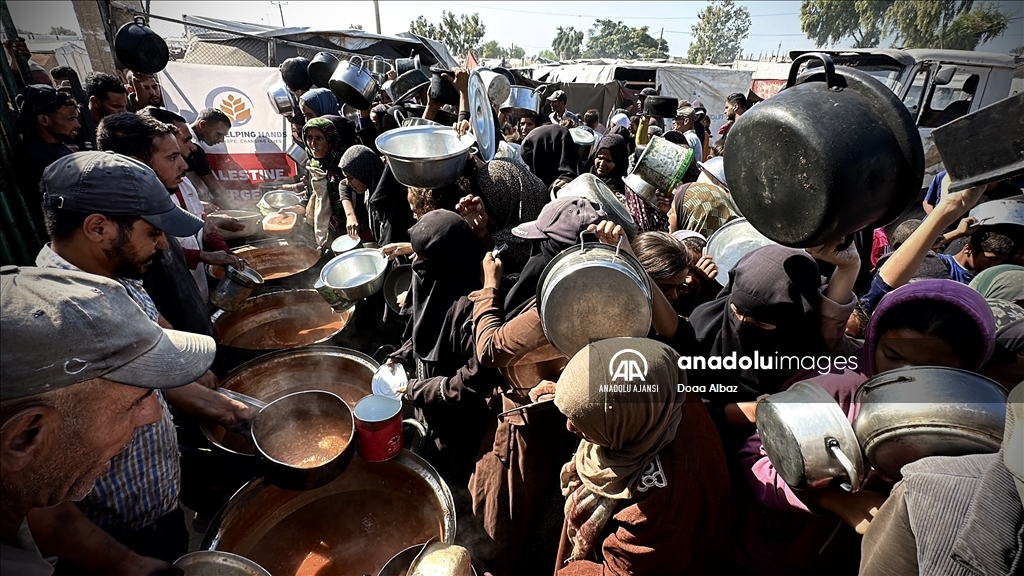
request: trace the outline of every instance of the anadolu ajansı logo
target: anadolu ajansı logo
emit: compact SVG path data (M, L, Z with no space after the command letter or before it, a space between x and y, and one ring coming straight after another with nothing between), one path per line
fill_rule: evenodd
M232 128L245 125L252 117L253 104L250 98L242 91L232 87L219 87L209 93L206 100L206 108L211 108L219 110L229 117L232 123Z
M636 350L627 348L619 351L614 355L609 362L609 372L612 381L630 382L636 380L644 383L648 372L648 364L646 358Z

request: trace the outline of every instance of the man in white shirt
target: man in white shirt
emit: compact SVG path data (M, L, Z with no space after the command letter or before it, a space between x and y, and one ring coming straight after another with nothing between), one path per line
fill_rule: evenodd
M694 129L694 123L697 117L697 113L695 109L689 106L685 106L678 109L674 119L672 129L679 132L683 133L689 145L694 151L694 158L700 160L703 156L702 144Z

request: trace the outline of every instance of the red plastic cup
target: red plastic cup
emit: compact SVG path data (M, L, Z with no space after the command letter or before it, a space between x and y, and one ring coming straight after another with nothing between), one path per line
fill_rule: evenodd
M397 455L403 449L402 404L400 399L371 394L363 398L356 403L354 410L357 439L357 452L362 459L371 462L387 461Z

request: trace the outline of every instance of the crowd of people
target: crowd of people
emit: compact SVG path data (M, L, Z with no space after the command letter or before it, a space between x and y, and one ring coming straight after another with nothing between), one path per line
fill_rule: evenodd
M371 107L347 118L334 91L311 84L302 57L281 64L282 78L300 104L291 136L308 157L291 189L306 199L284 210L304 214L306 229L321 250L346 234L378 249L395 265L411 262L413 278L400 315L401 335L385 364L402 364L410 377L402 391L429 433L420 452L452 489L459 515L457 542L467 548L482 574L671 574L786 575L1016 574L1024 561L1024 447L1024 225L976 222L966 214L979 202L1018 197L1022 190L1005 181L951 192L952 178L941 172L924 200L926 215L805 250L771 244L746 253L726 272L705 252L709 237L741 215L723 169L730 128L752 105L739 93L721 103L728 121L713 138L705 104L678 99L674 118L653 116L643 103L658 92L650 87L610 111L571 112L565 91L553 91L544 110L516 116L494 109L495 159L471 155L457 183L435 189L404 186L375 147L375 137L399 126L388 81ZM220 189L201 146L222 143L232 124L220 110L202 110L193 124L163 106L157 77L129 72L125 80L99 73L87 79L87 109L51 80L24 87L18 95L17 183L48 238L33 267L3 268L0 426L3 572L21 574L155 574L188 550L175 417L188 414L231 428L254 417L253 409L219 394L206 264L245 266L217 231L234 224L206 218ZM838 484L799 490L787 485L764 449L756 424L757 403L808 379L823 388L852 420L859 387L881 373L914 365L956 368L987 376L1009 393L1003 447L998 453L921 459L905 467L898 484L874 473L853 493ZM650 280L652 321L647 337L597 340L569 358L552 345L544 328L537 288L550 262L582 237L617 247L635 257ZM759 355L853 359L825 370L751 364L731 370L680 369L679 356L755 358ZM671 189L660 189L632 172L639 156L657 137L686 151ZM416 96L426 120L452 114L457 133L469 132L468 71L458 68L444 76L461 94L462 107L442 106L424 90ZM645 380L657 384L638 393L614 390L609 364L625 348L643 355ZM583 129L595 137L590 154L581 154L572 131ZM83 115L89 115L97 131L79 138Z

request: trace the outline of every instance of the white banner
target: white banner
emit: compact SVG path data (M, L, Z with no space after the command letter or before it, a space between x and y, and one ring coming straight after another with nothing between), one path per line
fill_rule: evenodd
M207 153L214 176L229 193L229 197L214 199L224 208L252 209L260 197L259 184L295 176L295 164L285 153L291 142L290 127L287 121L274 110L267 96L268 87L281 79L277 68L216 66L170 62L160 75L165 107L181 115L191 124L202 109L214 108L224 112L233 122L224 143L213 146L198 143Z

